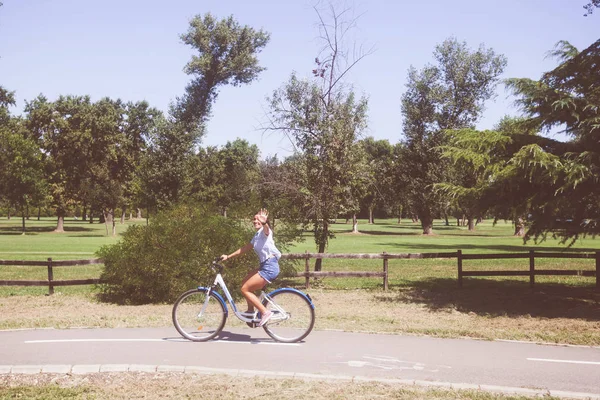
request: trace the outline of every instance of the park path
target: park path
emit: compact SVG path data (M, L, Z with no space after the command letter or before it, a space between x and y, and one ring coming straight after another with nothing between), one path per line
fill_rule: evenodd
M588 398L600 399L600 347L542 345L530 343L499 341L489 341L326 331L314 331L300 344L281 344L273 342L262 329L230 329L226 328L220 340L203 343L188 341L180 337L174 328L30 330L0 331L0 373L37 373L41 371L84 372L140 370L148 371L167 370L206 373L220 373L287 377L360 380L378 380L411 384L516 392L527 394L551 394L559 397Z

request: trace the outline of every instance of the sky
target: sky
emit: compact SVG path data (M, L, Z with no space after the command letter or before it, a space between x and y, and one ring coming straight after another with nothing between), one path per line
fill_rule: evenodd
M290 143L281 133L265 132L267 97L287 82L294 71L298 76L309 78L322 43L318 38L318 16L313 7L320 3L304 0L161 0L2 0L0 11L0 85L16 94L17 105L10 110L15 115L22 114L25 103L42 94L52 101L63 95L90 95L93 101L106 97L136 102L143 100L166 113L170 103L183 94L187 83L193 78L182 71L195 50L181 42L180 35L186 32L192 17L209 13L220 19L232 15L241 24L269 32L272 38L259 56L260 65L267 68L254 83L243 86L222 88L214 105L202 145L221 146L240 137L258 146L262 157L277 155L281 158L290 155L293 149ZM355 66L347 80L358 93L369 98L368 127L364 135L397 143L402 139L401 97L404 92L409 67L420 69L432 63L434 47L450 37L466 43L473 51L482 45L506 56L509 62L501 79L517 77L537 79L556 66L557 61L545 56L559 40L567 40L581 51L600 37L600 9L584 18L586 0L385 0L370 0L341 3L349 7L357 18L354 44L375 50ZM490 129L505 115L520 115L509 92L500 83L495 101L489 101L477 129Z

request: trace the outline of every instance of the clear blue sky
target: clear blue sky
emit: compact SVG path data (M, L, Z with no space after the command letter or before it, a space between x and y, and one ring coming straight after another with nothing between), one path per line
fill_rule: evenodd
M234 15L238 23L271 32L271 41L259 56L261 64L268 69L251 85L220 90L203 144L222 145L239 137L259 146L263 157L277 153L281 156L289 155L290 144L276 133L264 134L259 128L265 120L266 97L286 82L292 71L308 78L320 46L317 36L317 16L310 1L254 0L168 0L113 0L93 1L71 0L2 0L4 4L0 9L0 85L16 93L17 105L12 111L20 115L25 104L41 93L53 101L60 95L90 95L94 101L106 96L127 101L147 100L151 105L166 112L169 103L182 94L191 77L181 71L193 54L193 49L180 43L179 35L187 31L189 21L193 16L210 12L218 18ZM431 0L427 1L397 0L371 0L352 3L355 14L363 14L358 21L357 42L377 48L375 52L356 66L350 78L356 89L369 97L369 128L366 135L396 143L401 139L402 125L400 98L405 89L407 70L411 65L418 69L431 62L435 45L452 36L474 49L483 44L508 57L508 66L502 78L525 77L536 79L557 64L544 56L560 40L567 40L581 50L600 37L600 11L583 18L585 0ZM481 130L491 128L505 114L517 114L504 87L500 84L496 101L490 102L478 126Z

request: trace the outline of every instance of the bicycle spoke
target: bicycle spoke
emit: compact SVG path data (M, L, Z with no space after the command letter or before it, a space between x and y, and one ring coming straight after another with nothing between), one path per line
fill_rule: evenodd
M226 319L226 310L223 305L214 294L207 296L207 291L195 289L184 293L176 302L173 309L173 321L176 328L180 334L190 340L197 341L204 341L209 340L217 336L224 326Z
M264 302L265 306L274 313L268 323L263 327L267 334L277 341L284 342L296 342L301 340L309 334L314 325L314 311L308 299L297 291L291 290L284 290L275 293L270 299L266 298Z

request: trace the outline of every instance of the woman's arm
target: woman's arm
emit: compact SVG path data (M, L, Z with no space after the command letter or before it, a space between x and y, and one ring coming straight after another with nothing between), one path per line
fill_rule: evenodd
M252 249L253 247L251 243L247 243L247 244L237 250L229 255L222 255L221 258L224 261L230 258L237 256L246 252Z

